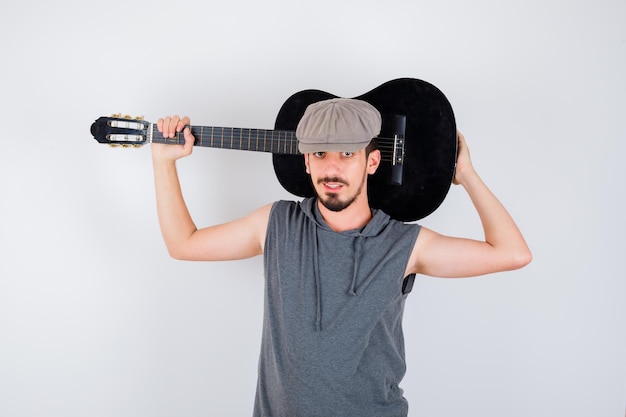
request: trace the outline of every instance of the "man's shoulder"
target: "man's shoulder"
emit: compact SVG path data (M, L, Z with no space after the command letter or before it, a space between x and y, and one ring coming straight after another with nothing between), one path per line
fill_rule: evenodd
M312 206L314 198L308 197L300 201L286 200L279 200L275 201L272 205L272 212L303 212L310 211Z

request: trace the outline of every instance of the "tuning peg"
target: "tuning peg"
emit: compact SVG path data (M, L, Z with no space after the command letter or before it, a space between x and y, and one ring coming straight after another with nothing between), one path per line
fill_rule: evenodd
M143 116L139 116L135 117L135 120L142 121L144 120L144 116L142 115Z
M120 145L116 143L111 143L110 142L109 147L113 148L117 148L121 146Z
M115 113L110 117L117 118L121 117L121 113Z

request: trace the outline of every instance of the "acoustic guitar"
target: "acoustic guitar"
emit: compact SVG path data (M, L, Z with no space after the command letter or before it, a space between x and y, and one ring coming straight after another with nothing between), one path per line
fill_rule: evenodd
M451 105L443 93L430 83L412 78L402 78L389 81L356 98L368 102L378 109L382 117L382 129L377 141L382 157L382 162L377 172L368 179L368 197L372 208L381 209L395 219L408 222L418 220L430 214L440 206L449 190L455 170L457 150L457 135L454 115ZM297 92L286 100L277 115L274 130L201 126L190 126L196 146L266 152L272 153L274 171L281 185L290 193L300 197L314 196L314 190L309 177L305 171L303 155L298 152L295 130L299 121L308 105L318 101L338 97L326 92L314 89ZM156 124L128 116L114 115L110 117L100 117L91 126L91 133L98 142L122 147L139 146L152 142L174 144L185 143L182 134L166 139L158 132Z

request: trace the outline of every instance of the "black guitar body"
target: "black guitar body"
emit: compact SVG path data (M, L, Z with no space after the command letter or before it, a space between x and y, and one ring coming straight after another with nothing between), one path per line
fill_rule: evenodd
M383 121L380 138L393 138L397 131L395 116L406 116L401 185L392 184L392 162L388 159L383 162L376 173L369 178L368 186L370 206L381 209L395 219L403 221L416 221L432 213L443 201L449 190L454 174L457 151L457 131L452 107L442 92L434 86L424 81L408 78L403 78L390 81L356 98L367 101L380 111ZM303 156L273 153L274 170L279 181L288 192L301 197L309 197L315 195L309 176L305 171ZM318 90L304 90L293 95L284 103L278 114L275 124L275 130L294 131L308 104L337 96Z

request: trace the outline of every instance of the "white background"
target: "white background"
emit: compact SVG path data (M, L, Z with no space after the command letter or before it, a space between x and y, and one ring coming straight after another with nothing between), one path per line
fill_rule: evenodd
M429 1L367 0L172 2L140 0L96 2L5 1L0 8L0 140L0 416L246 416L253 404L261 324L263 282L260 259L214 264L173 261L165 251L156 220L149 149L111 149L92 140L88 127L99 116L119 112L141 115L152 121L165 114L189 114L195 124L272 129L278 109L291 94L311 87L352 98L396 77L416 77L437 85L450 99L479 173L514 215L534 254L533 262L523 270L466 280L418 279L404 315L409 370L403 384L412 416L549 417L619 417L624 416L626 353L624 178L626 69L626 5L622 0ZM179 164L184 191L195 221L201 226L228 220L278 198L292 198L276 183L269 154L200 149ZM442 233L481 238L480 224L463 189L453 188L441 208L420 222Z

